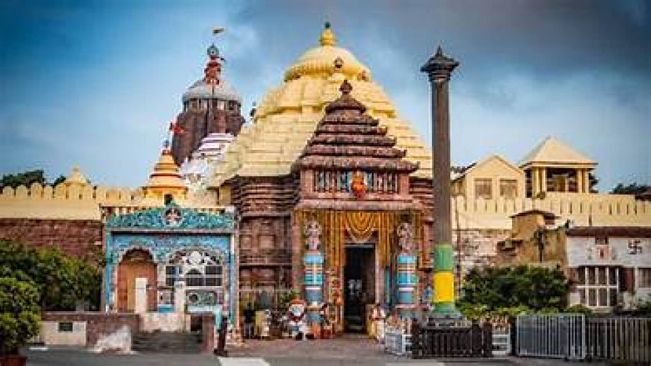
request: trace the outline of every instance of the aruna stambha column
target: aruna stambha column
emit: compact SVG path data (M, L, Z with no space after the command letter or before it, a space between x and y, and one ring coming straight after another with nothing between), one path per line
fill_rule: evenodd
M416 273L417 257L413 253L413 231L410 223L402 223L397 230L397 234L399 241L400 252L397 257L397 279L398 301L397 308L401 318L412 318L415 312L416 304L416 300L417 277Z
M451 242L451 232L450 157L449 98L448 85L452 71L459 65L457 61L444 55L440 45L435 54L421 67L421 71L428 74L431 87L432 134L433 164L433 215L434 273L433 277L434 297L434 305L431 318L436 319L453 319L460 318L460 313L455 309L454 272L454 252Z
M307 244L307 250L303 257L304 273L305 298L307 305L307 315L308 323L315 323L319 324L321 319L320 315L320 311L323 301L323 270L324 258L320 250L320 242L321 226L315 221L309 221L305 228L305 233Z

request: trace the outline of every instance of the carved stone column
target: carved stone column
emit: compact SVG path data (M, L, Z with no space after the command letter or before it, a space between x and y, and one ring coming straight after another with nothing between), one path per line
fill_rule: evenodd
M456 309L454 303L454 252L451 242L452 238L450 180L450 140L449 117L449 96L448 85L452 71L459 65L457 61L444 55L442 49L438 47L437 52L421 67L421 71L428 74L431 88L431 98L433 165L433 215L434 270L433 280L435 292L432 318L460 318L460 314Z

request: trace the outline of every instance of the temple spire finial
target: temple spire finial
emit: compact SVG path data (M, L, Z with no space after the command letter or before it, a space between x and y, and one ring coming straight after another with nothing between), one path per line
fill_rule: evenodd
M336 44L336 38L333 31L332 31L330 22L325 22L324 29L320 37L320 42L321 46L335 46Z
M351 93L352 89L353 89L351 84L347 81L349 80L344 80L339 89L342 93L343 95L347 95Z

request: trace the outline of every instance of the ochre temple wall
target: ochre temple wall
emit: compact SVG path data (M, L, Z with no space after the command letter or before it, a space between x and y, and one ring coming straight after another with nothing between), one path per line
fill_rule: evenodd
M100 221L92 220L34 219L22 219L0 218L0 239L6 239L17 240L29 246L38 248L57 247L67 254L78 257L83 257L101 249L102 245L102 230L103 226Z
M35 183L28 187L20 186L15 189L6 186L0 194L0 238L19 240L30 246L37 247L55 246L72 255L81 257L102 247L102 227L107 215L128 213L140 209L162 206L162 202L144 200L139 189L118 188L73 184L60 184L55 187L45 186ZM219 211L224 208L217 205L216 194L209 194L201 197L186 195L181 203L184 207L195 207L202 211Z
M489 200L479 199L467 199L462 196L451 197L452 222L453 230L487 229L511 230L511 215L535 208L553 213L558 216L557 223L561 224L568 220L572 220L575 225L586 226L651 226L651 202L647 201L635 200L633 195L561 193L548 193L544 199L533 200L529 198L521 198L513 200L498 198ZM426 180L412 179L411 186L411 192L413 197L421 202L426 209L431 210L431 183Z
M0 194L0 218L50 219L71 220L102 220L102 208L113 207L127 207L142 208L163 206L163 202L144 199L140 189L121 188L101 186L60 184L54 187L34 183L30 187L20 186L15 189L5 186ZM220 209L217 205L217 195L214 191L203 195L187 194L181 198L179 204L185 207L209 209Z

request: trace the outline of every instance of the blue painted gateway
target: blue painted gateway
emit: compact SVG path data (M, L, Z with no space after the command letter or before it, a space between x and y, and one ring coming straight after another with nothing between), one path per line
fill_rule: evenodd
M106 311L146 313L197 313L210 312L215 314L218 322L225 311L229 314L230 323L234 324L236 317L237 286L235 248L234 244L235 221L231 213L210 213L188 208L182 208L172 202L164 207L143 210L111 217L105 225L106 261L104 284L104 298Z

